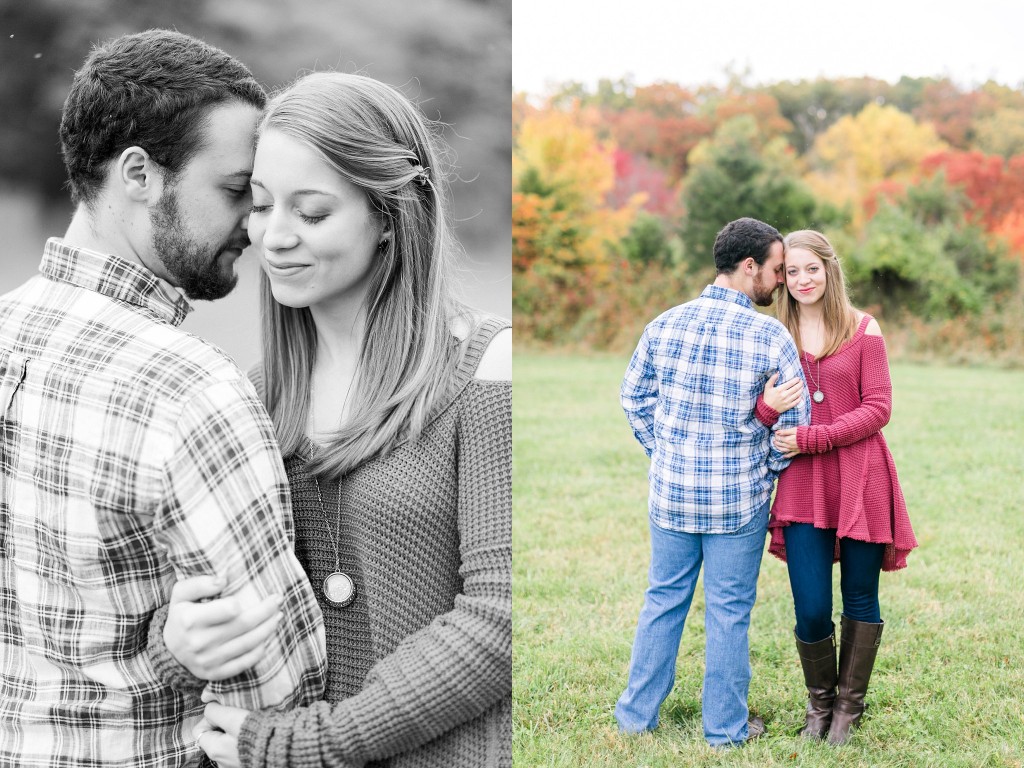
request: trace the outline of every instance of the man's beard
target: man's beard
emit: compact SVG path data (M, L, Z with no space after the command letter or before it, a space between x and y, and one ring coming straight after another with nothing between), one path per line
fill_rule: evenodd
M194 300L215 300L228 295L235 286L238 279L231 262L224 267L220 264L220 255L229 248L244 249L250 243L245 235L221 247L191 239L179 211L177 193L169 188L164 193L150 214L153 231L152 241L155 252L165 269L188 298Z
M772 305L774 301L776 291L779 286L773 285L767 288L760 283L760 271L755 278L752 298L755 305L762 307L767 307Z

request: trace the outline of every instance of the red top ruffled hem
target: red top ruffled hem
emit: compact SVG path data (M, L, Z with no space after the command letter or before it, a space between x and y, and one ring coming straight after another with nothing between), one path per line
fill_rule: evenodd
M797 429L797 443L801 452L780 475L771 512L769 552L785 562L786 554L782 529L790 523L812 523L817 528L838 530L834 561L839 560L839 538L886 544L882 567L887 572L905 567L908 553L917 546L891 454L880 430L888 423L892 405L892 391L884 338L864 333L872 317L865 315L854 337L832 354L819 360L805 352L802 357L805 379L825 395L821 403L812 402L811 425ZM764 410L758 409L758 417L765 421Z

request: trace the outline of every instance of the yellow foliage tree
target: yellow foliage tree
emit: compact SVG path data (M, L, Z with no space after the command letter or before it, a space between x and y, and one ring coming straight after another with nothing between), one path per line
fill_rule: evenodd
M580 123L579 113L545 109L524 117L514 138L513 169L514 217L520 224L514 248L514 261L521 270L536 260L568 268L607 264L611 247L625 236L644 199L643 195L634 196L620 209L611 209L605 200L615 184L614 145L598 140L593 129Z
M1006 159L1016 155L1024 153L1024 109L1003 108L998 110L990 116L978 121L976 132L975 146L987 154L999 155Z
M637 194L617 209L606 202L615 184L614 145L599 140L586 111L547 109L525 115L514 132L512 217L513 233L513 310L521 330L531 338L552 340L560 337L594 307L596 299L606 290L613 276L613 258L646 196Z
M948 149L948 145L940 139L932 125L918 123L909 115L894 107L871 103L855 116L845 115L816 139L808 160L810 170L805 179L815 195L840 207L851 204L854 231L860 232L865 219L864 206L871 190L884 181L909 182L916 176L921 160L929 154Z

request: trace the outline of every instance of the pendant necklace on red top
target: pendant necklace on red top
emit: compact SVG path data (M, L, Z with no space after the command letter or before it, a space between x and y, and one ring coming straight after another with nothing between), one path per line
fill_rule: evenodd
M813 402L820 404L825 398L824 394L821 390L819 385L820 377L820 359L816 359L816 365L817 371L816 376L810 376L810 367L808 364L808 374L814 384L815 390L812 395Z
M808 365L808 376L811 380L814 386L815 390L812 395L813 402L821 404L825 398L824 394L821 390L820 384L821 379L820 374L820 356L815 356L816 370L816 376L810 376L810 365ZM823 337L823 328L818 334Z

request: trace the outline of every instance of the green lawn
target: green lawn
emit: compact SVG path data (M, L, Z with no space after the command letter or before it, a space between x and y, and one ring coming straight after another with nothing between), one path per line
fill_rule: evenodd
M869 694L869 712L851 744L838 749L800 740L805 691L792 637L792 606L784 564L765 554L751 629L753 677L749 703L768 725L768 737L739 749L716 753L703 742L699 706L703 666L703 598L699 587L684 632L674 690L662 708L660 728L647 736L620 736L613 717L614 702L624 686L633 634L645 587L648 557L646 460L618 405L618 388L627 358L529 354L515 357L514 446L514 756L516 766L1013 766L1024 765L1024 440L1024 372L894 365L894 413L885 435L893 452L919 544L904 571L882 574L881 601L886 628ZM834 579L838 608L838 567Z

